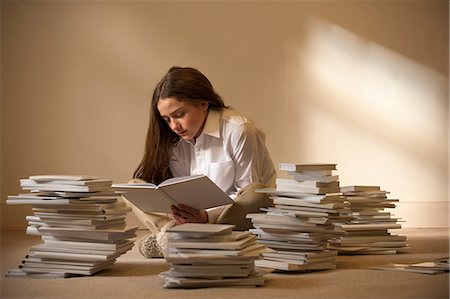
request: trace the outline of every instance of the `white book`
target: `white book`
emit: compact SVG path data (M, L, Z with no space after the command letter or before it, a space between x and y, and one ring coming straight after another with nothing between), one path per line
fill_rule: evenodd
M75 238L95 240L102 240L115 241L123 239L127 239L135 237L136 233L137 227L134 227L126 229L117 229L93 230L77 228L70 228L48 227L41 227L37 228L32 226L27 226L27 234L30 232L35 234L47 236L54 236Z
M295 180L302 181L313 181L327 183L334 182L339 180L339 176L337 175L331 175L331 173L313 173L297 172L293 172L289 171L288 174L292 176Z
M72 185L64 184L42 183L38 183L35 181L28 179L20 179L20 185L23 190L28 190L51 191L75 192L90 192L101 191L110 189L110 185Z
M251 232L256 235L261 239L271 240L286 241L299 241L312 243L315 242L324 242L330 239L335 236L334 234L314 233L291 232L291 231L282 232L278 232L266 231L258 229L250 229Z
M8 196L6 200L6 204L9 205L38 205L36 204L45 205L53 205L68 204L71 202L67 199L55 199L27 198L23 198L12 196Z
M277 261L262 259L255 261L255 266L259 267L277 269L275 270L292 271L303 271L322 270L335 269L336 267L335 262L331 262L315 263L302 265L294 264L287 262Z
M380 187L378 186L370 186L356 185L352 185L350 186L344 186L340 187L342 193L350 192L376 192L380 191Z
M74 275L66 273L51 273L44 270L40 272L29 272L31 273L26 272L21 268L14 268L16 269L12 269L8 270L5 276L8 277L23 277L44 278L65 278L74 276Z
M217 235L209 235L205 237L197 234L197 237L187 237L186 234L173 232L168 232L166 233L168 240L172 240L176 241L179 240L193 242L203 242L207 240L207 241L214 242L224 242L235 241L248 237L251 233L248 231L233 231L230 233L223 234Z
M371 269L380 270L389 270L398 271L411 272L425 274L434 274L447 272L450 270L437 267L436 268L435 263L430 262L428 263L408 264L404 264L390 263L382 265L368 267Z
M292 215L296 215L296 217L328 217L329 215L332 211L322 210L317 209L313 208L304 207L300 206L280 205L278 205L278 204L274 207L280 210L285 210L287 215L289 213Z
M47 251L35 251L34 254L36 257L47 258L61 259L79 261L90 261L94 262L99 261L103 261L115 259L115 257L112 257L105 255L83 254L77 253L53 252Z
M25 217L28 222L29 221L41 222L49 224L55 224L56 227L58 224L75 225L95 225L122 222L125 220L125 216L121 216L107 219L96 219L88 218L70 219L62 217L59 218L31 215Z
M85 241L77 241L57 240L49 239L48 236L43 236L42 239L44 242L45 246L60 248L66 248L64 247L71 248L89 249L106 250L111 250L115 251L118 250L122 250L129 247L135 243L133 241L125 240L120 240L116 242L108 243L102 243L90 241L89 242Z
M180 277L172 277L168 271L160 274L165 280L164 288L188 288L211 287L236 286L254 286L263 285L265 281L264 276L257 274L253 274L247 277L241 277L235 278L231 277L227 278L218 277L214 278L202 278Z
M338 239L332 241L334 242L342 244L349 244L361 242L380 242L401 241L406 241L406 236L394 235L388 235L384 236L342 236Z
M124 209L128 210L124 203L120 202L108 203L105 204L101 203L100 204L96 203L77 203L70 202L67 204L58 204L56 203L51 205L46 203L42 204L34 204L35 208L51 209L62 210L60 211L66 210L93 211L109 209Z
M340 192L339 184L334 185L330 187L319 187L306 185L294 179L288 179L276 178L276 188L278 191L293 192L300 192L316 194L336 193Z
M320 227L314 226L310 226L294 225L283 223L275 223L265 222L257 220L253 222L253 226L258 229L282 232L292 231L299 232L315 232L320 233L318 232L325 233L334 233L335 231L332 226Z
M202 242L197 241L193 242L182 240L169 240L168 246L177 248L196 249L216 249L220 250L231 249L241 249L246 247L256 242L256 236L250 235L247 237L239 240L233 241L222 241L216 242L206 239Z
M102 269L92 270L86 270L66 269L57 269L53 268L37 267L23 267L22 270L28 274L40 273L44 272L45 273L56 275L64 275L65 278L66 276L65 275L91 275L101 270Z
M126 215L129 210L125 210L125 208L120 208L119 210L115 209L97 210L93 211L89 210L77 211L68 210L46 209L40 209L32 208L34 215L39 216L51 217L53 216L57 217L61 217L73 219L77 218L77 219L81 218L100 219L113 219L113 218L126 216Z
M294 171L298 172L307 171L311 172L314 171L325 171L336 170L336 164L325 163L315 164L305 164L285 163L279 163L279 168L280 170L289 171Z
M254 270L254 262L253 261L243 264L220 264L194 265L190 264L184 265L172 264L168 274L172 277L246 277L250 275Z
M258 213L250 213L245 216L253 221L252 222L264 223L283 224L283 223L287 225L296 225L308 227L315 227L318 225L316 224L307 222L302 219L278 214Z
M321 209L330 211L332 210L341 209L345 207L344 203L342 202L331 202L317 203L306 200L286 197L272 196L271 199L272 199L274 204L289 205L291 205L301 207L307 207Z
M295 218L297 218L303 222L315 224L326 224L330 223L330 220L325 216L326 217L316 216L312 217L309 215L304 215L303 211L297 211L289 210L274 208L261 208L262 211L266 211L267 216L268 215L281 216L285 216Z
M260 247L248 252L244 252L243 254L239 255L230 255L204 254L198 253L194 254L190 254L175 252L168 252L164 257L167 262L173 264L194 264L192 263L201 264L235 264L239 262L248 261L252 261L256 259L260 258L262 253L274 251L261 244L258 245L262 247Z
M272 258L279 258L294 259L315 260L323 258L333 258L337 255L337 251L333 251L329 250L313 252L303 252L295 251L281 250L262 254L263 257Z
M91 175L33 175L28 178L37 182L45 182L57 180L73 181L90 180L94 180L98 178L97 176Z
M126 212L118 214L101 214L95 215L75 214L53 213L39 212L35 212L34 214L35 216L42 217L48 219L56 219L67 220L67 221L88 219L93 220L103 220L124 219L126 216Z
M124 197L144 212L171 212L171 206L181 204L200 210L235 203L232 199L205 175L198 175L196 176L191 176L171 178L158 185L147 183L114 184L113 188L122 193Z
M273 188L265 188L263 189L256 189L255 192L268 194L294 199L300 199L311 202L317 203L337 201L342 201L342 196L337 192L334 194L315 194L309 193L305 191L301 191L295 190L297 191L278 190Z
M6 202L9 205L58 205L81 204L109 204L117 202L117 198L98 198L98 199L90 197L82 200L78 199L65 198L59 197L40 196L28 195L8 195Z
M56 185L65 185L86 186L111 186L112 182L112 180L108 179L96 179L94 180L55 180L42 182L38 182L33 180L31 180L39 184L46 185L51 185L49 184Z
M184 223L186 224L177 225L167 230L167 232L172 233L176 233L178 236L182 236L190 238L205 238L215 236L219 236L228 235L232 234L232 230L234 227L234 225L226 224L217 224L195 223Z
M396 254L402 251L407 250L407 248L376 248L368 246L366 247L338 247L336 248L332 246L329 247L336 250L338 250L339 254L361 254L382 255L389 255Z
M339 181L325 182L321 182L314 180L303 180L293 179L293 180L289 182L292 186L293 185L305 187L320 187L324 188L325 187L332 188L339 187Z
M282 241L263 240L259 240L258 243L263 244L273 249L286 249L290 250L309 251L322 251L326 249L326 247L325 243L321 244L314 244L298 243Z
M317 263L331 262L335 262L335 258L333 257L328 257L312 259L307 259L287 258L269 257L271 258L265 257L266 260L268 260L284 262L296 265L303 265Z
M241 256L247 253L265 250L266 246L262 244L255 243L241 249L222 249L224 250L216 249L194 249L174 248L169 246L169 256L172 254L183 256L187 258L204 257L216 257L218 258L228 256Z
M36 268L40 268L43 270L48 271L57 270L55 269L61 270L65 270L68 272L80 270L88 271L92 271L100 268L104 268L106 266L98 267L81 266L75 265L53 264L42 263L30 262L25 262L22 267L23 269ZM113 261L107 264L108 266L113 264Z
M73 248L61 246L50 245L46 243L44 244L39 244L31 247L30 250L36 253L37 251L44 252L50 252L69 253L78 254L103 255L110 258L111 257L116 256L123 253L127 251L133 247L134 243L128 242L127 244L121 247L115 249L93 248Z
M39 256L39 254L43 252L48 253L56 253L79 254L83 254L89 255L102 256L106 259L107 259L113 256L117 251L115 250L105 250L87 249L60 247L48 246L44 244L39 244L34 246L30 247L30 251L32 251L33 252L35 256Z
M64 198L84 198L101 196L105 196L109 197L114 196L118 197L120 195L116 193L116 192L109 188L108 189L99 191L87 192L81 192L59 191L47 191L31 190L32 193L44 196L56 196Z
M28 221L28 225L39 227L39 228L44 227L51 227L70 228L91 229L91 230L98 229L120 228L124 227L125 225L125 220L116 220L118 221L109 222L101 224L73 224L67 223L69 224L61 223L50 223L38 221Z
M376 230L395 229L399 229L401 228L401 224L393 223L375 223L373 224L347 224L337 225L340 227L344 230L347 231L362 231L367 230L365 231Z
M365 247L382 248L386 249L393 248L397 248L406 247L409 245L404 241L395 241L391 242L367 242L349 243L341 244L340 246L343 247ZM330 242L331 247L332 246L339 246L339 242L337 243Z
M89 268L99 268L107 266L114 263L114 260L100 261L81 261L67 260L56 258L42 258L34 256L31 251L22 261L22 263L38 263L44 265L49 265L51 268L55 265L64 265L69 267L73 266L77 266Z

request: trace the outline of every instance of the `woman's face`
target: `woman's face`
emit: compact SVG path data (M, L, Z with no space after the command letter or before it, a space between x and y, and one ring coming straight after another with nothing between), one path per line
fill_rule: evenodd
M197 104L192 104L185 101L180 101L175 98L163 98L158 100L157 109L162 117L173 131L182 138L189 141L193 141L201 134L208 112L208 103L205 102Z

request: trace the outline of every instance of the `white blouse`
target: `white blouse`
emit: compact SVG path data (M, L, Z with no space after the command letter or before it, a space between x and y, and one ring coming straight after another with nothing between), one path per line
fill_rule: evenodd
M241 189L254 182L261 182L272 188L275 184L276 172L265 144L265 137L263 132L256 128L250 120L237 114L232 109L224 109L223 111L209 110L205 125L201 134L194 143L182 139L174 146L169 167L174 177L203 174L207 176L233 199ZM208 210L210 222L214 222L224 207Z

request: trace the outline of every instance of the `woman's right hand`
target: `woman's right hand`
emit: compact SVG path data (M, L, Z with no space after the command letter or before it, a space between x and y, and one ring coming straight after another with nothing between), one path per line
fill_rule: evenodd
M204 210L198 210L188 206L179 204L181 205L178 206L172 205L171 208L172 213L175 220L176 220L177 224L190 223L208 223L208 215L206 211Z

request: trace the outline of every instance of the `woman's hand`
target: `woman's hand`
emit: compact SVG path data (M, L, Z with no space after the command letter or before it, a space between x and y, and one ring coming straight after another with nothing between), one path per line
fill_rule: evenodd
M204 210L198 210L188 206L180 204L181 205L176 206L172 205L171 208L172 213L175 220L176 220L177 224L192 223L207 223L208 221L208 215L206 211Z

